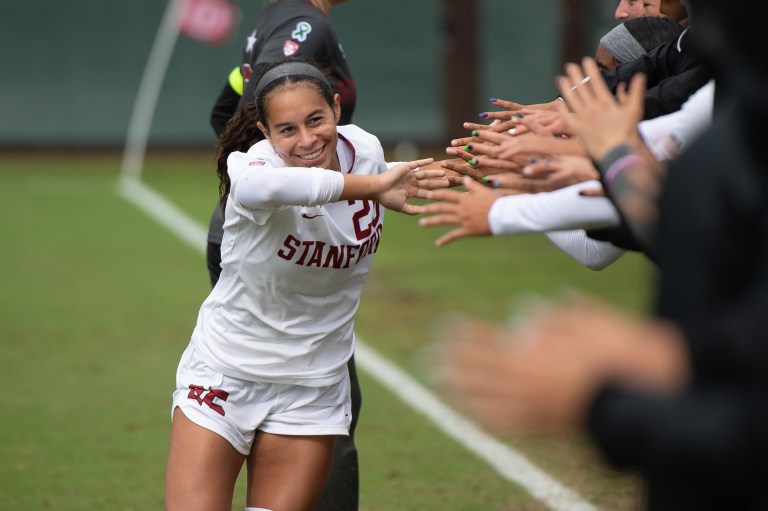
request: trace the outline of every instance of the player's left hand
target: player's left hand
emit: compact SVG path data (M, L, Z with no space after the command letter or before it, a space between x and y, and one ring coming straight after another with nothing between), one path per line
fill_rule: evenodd
M402 163L394 166L378 176L382 183L382 191L377 194L376 199L385 208L411 215L423 213L423 206L416 205L408 203L407 200L413 198L426 198L427 191L450 187L451 181L445 177L445 169L432 167L435 159L429 158Z

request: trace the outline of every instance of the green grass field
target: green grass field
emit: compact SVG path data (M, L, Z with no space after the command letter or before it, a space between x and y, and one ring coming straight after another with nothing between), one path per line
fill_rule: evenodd
M204 257L116 194L120 155L8 154L0 158L0 238L3 244L0 262L6 270L0 292L0 384L4 392L0 407L0 510L158 510L163 508L163 479L176 365L192 330L199 305L209 289ZM550 297L577 289L641 313L648 302L652 269L640 256L627 256L601 273L585 270L560 252L542 236L467 240L437 250L433 243L439 231L420 229L413 218L389 213L377 258L358 315L356 331L365 342L429 387L432 383L428 353L441 343L437 332L448 320L461 314L503 324L531 297ZM364 403L358 431L361 464L361 509L367 511L443 510L546 510L522 488L506 480L362 373ZM583 437L504 436L500 438L599 508L622 511L636 509L636 480L604 467ZM148 158L143 180L206 226L216 195L216 179L211 166L213 153L201 152L193 155L161 154ZM241 491L232 509L243 509Z

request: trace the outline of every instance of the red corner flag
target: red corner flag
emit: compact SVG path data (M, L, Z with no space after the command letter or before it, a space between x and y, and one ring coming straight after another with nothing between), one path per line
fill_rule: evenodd
M193 39L210 44L224 44L229 40L234 30L239 14L238 7L229 0L184 0L185 5L182 9L180 20L180 33Z

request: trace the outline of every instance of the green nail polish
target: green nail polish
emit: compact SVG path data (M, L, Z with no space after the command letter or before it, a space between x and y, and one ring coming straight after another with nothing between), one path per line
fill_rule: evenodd
M489 178L487 177L489 176L485 176L481 178L482 181L486 181L487 182Z
M471 136L476 137L478 135L478 131L477 130L473 130L471 133Z

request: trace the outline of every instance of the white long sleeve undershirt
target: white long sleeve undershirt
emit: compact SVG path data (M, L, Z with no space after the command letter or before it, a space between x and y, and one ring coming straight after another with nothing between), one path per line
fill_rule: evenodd
M711 80L688 98L679 111L643 121L638 124L638 129L643 140L658 161L669 161L674 159L712 123L712 115L714 104L715 81Z
M243 206L253 209L269 209L290 205L315 206L337 201L344 189L344 176L339 172L320 168L286 167L281 168L265 167L256 172L252 172L240 179L234 191L236 198Z
M579 195L580 190L601 188L599 181L591 180L566 187L555 191L530 194L508 195L496 200L489 211L488 220L492 235L512 235L526 233L537 233L560 230L605 228L619 225L620 217L610 200L604 197L586 197Z
M599 271L605 268L620 258L627 251L608 242L600 241L589 238L584 230L553 231L545 233L549 240L564 252L580 264L592 270Z
M488 214L489 225L493 235L511 235L527 233L544 233L560 249L585 267L595 270L601 270L614 262L624 254L624 250L609 243L595 240L588 237L584 229L595 229L619 225L620 218L613 204L606 197L585 197L578 194L581 190L598 188L602 185L595 180L584 182L554 191L534 194L509 195L496 200Z

